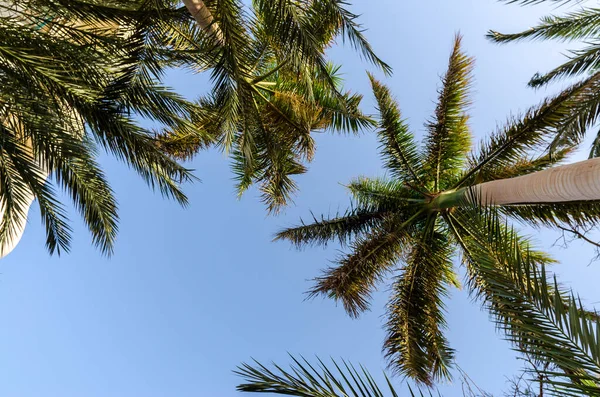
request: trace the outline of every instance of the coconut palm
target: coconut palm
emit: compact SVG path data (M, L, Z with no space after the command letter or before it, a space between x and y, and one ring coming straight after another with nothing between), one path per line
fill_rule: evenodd
M371 76L372 87L379 107L380 118L378 134L384 165L391 176L384 178L357 178L347 186L353 198L353 206L346 212L329 217L314 218L312 222L278 232L276 239L288 240L299 247L336 241L350 249L335 260L336 266L327 269L310 292L311 296L324 295L341 302L352 317L368 309L371 292L386 275L395 272L387 312L385 352L393 369L426 384L447 376L454 354L444 335L445 324L443 299L451 287L460 285L452 264L456 253L462 254L472 280L479 280L479 263L470 252L471 239L484 234L474 230L470 206L498 205L503 215L537 226L594 226L600 214L600 191L596 190L592 201L579 201L587 181L599 179L580 171L599 166L597 160L545 170L563 159L572 151L569 147L559 147L552 157L538 149L554 136L568 105L564 93L528 111L522 118L511 120L501 129L471 151L471 134L468 123L469 90L472 59L463 53L457 36L441 88L434 115L426 124L427 132L422 151L418 149L415 139L387 88ZM532 251L531 260L536 266L552 262L546 254ZM525 237L518 237L518 250L525 252L529 243ZM474 289L486 287L484 280L470 283ZM495 237L506 228L492 229ZM561 183L551 183L565 176Z
M312 159L314 152L313 131L333 130L356 133L373 122L358 109L361 97L355 94L343 93L336 67L327 62L324 53L336 37L343 35L373 63L389 73L389 67L377 57L363 35L356 16L346 9L346 3L338 0L306 0L253 1L251 9L246 9L240 0L214 1L186 0L185 5L198 23L198 29L190 34L190 43L203 54L188 66L198 71L210 70L213 86L209 94L198 100L203 110L193 117L197 129L215 138L220 148L231 155L240 194L254 183L260 184L263 200L270 211L277 211L288 202L296 187L292 176L306 171L305 163ZM189 159L206 146L204 140L185 132L174 129L161 136L164 150L178 158Z
M555 146L561 142L579 143L587 129L595 124L600 114L600 10L596 7L573 0L556 1L552 0L516 0L507 2L525 5L545 3L551 3L558 6L563 6L577 3L577 9L559 16L553 15L543 17L537 25L521 32L508 34L490 31L486 37L497 43L505 43L526 40L556 40L566 42L580 41L585 44L582 48L571 51L566 62L546 73L538 73L530 80L529 85L533 87L539 87L565 78L580 77L584 79L576 85L583 89L576 93L578 100L572 101L571 112L563 119L564 126L558 132L552 146ZM600 157L600 134L591 146L590 157Z
M47 236L46 244L51 253L65 251L69 249L70 229L64 207L56 196L56 188L64 189L80 212L92 234L94 243L105 253L111 253L117 230L117 205L112 191L97 160L100 148L113 155L132 168L154 188L185 205L186 199L178 184L192 178L189 171L161 151L156 145L155 132L141 127L135 120L137 114L172 128L194 130L188 120L197 108L160 84L158 78L164 66L162 60L169 47L154 47L157 21L175 21L176 17L155 6L144 6L145 2L135 0L109 2L50 0L3 1L0 5L0 84L0 124L2 140L0 160L0 204L3 214L0 230L0 255L5 255L13 248L23 231L28 209L33 199L37 199ZM172 59L167 57L165 63L174 62L177 54L174 49ZM54 183L45 182L49 175Z

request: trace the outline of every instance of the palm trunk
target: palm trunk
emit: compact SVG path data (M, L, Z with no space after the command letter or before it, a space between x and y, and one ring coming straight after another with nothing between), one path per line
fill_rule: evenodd
M182 0L185 6L201 28L213 38L218 45L222 45L224 40L223 33L217 23L215 22L211 12L206 6L202 0Z
M504 205L566 202L600 200L600 157L567 165L560 166L518 177L487 182L468 188L462 188L455 191L445 192L433 199L430 204L432 209L440 209L454 207L465 201L472 202L475 196L481 205Z
M0 259L12 252L19 242L23 235L26 227L28 217L28 213L35 198L34 193L28 189L24 189L23 193L25 197L21 197L25 204L23 214L13 221L13 226L4 242L0 244ZM8 114L0 123L11 126L15 131L18 136L22 137L24 133L21 122L15 114ZM29 154L33 159L34 155L31 139L26 139L25 144L29 150ZM43 172L45 181L49 178L50 172L41 162L40 167ZM0 220L4 220L5 210L4 206L0 204ZM73 112L75 117L77 117L77 113Z

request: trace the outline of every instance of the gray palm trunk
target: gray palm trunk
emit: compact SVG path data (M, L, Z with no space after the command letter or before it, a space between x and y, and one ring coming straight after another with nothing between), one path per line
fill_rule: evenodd
M466 202L481 205L507 205L545 203L553 203L600 200L600 158L594 158L576 163L560 166L518 177L487 182L468 187L442 193L431 201L430 206L435 209L451 208Z

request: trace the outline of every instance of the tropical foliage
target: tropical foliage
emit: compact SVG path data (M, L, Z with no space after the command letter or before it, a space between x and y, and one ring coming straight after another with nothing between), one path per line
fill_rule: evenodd
M513 230L507 228L502 218L495 210L467 207L458 213L462 223L471 225L465 232L460 243L469 272L468 283L471 291L481 298L483 305L491 312L498 327L515 348L533 362L544 363L523 374L539 384L540 396L546 394L558 396L600 396L600 321L597 316L588 313L572 292L562 292L555 278L548 275L544 264L540 264L538 254L522 247L523 239ZM264 392L300 396L367 396L400 395L394 388L391 381L385 376L385 387L379 387L373 377L362 367L356 368L345 362L340 365L334 361L331 369L319 359L317 368L305 360L292 357L293 365L291 371L287 371L278 366L271 370L258 362L243 364L235 372L244 378L245 382L238 386L238 390L248 392ZM518 395L523 390L517 387L512 391ZM416 396L409 387L409 396ZM478 390L479 395L488 395ZM467 392L473 388L462 388Z
M312 364L304 358L299 359L291 356L292 363L291 370L286 370L276 364L273 370L256 361L252 364L243 363L234 373L243 378L245 382L237 387L238 391L246 392L269 393L297 396L312 397L335 397L340 396L359 397L381 397L385 395L396 396L402 395L396 391L389 378L385 377L386 382L385 386L379 386L371 374L363 366L357 368L343 360L341 364L333 360L331 368L317 357L318 365ZM411 389L409 392L411 397L417 396ZM417 395L424 396L423 392Z
M303 161L312 159L315 150L311 131L328 129L355 133L374 122L359 111L360 95L342 92L338 68L327 63L323 52L336 36L343 34L369 59L389 72L389 67L375 56L353 15L338 1L312 1L302 5L294 1L255 2L250 16L240 1L206 2L215 17L210 30L199 27L186 8L175 1L48 1L5 1L0 6L0 33L5 44L2 50L4 157L0 179L3 220L0 230L0 243L3 247L20 236L31 200L37 199L46 229L48 250L59 253L68 250L71 236L65 209L56 197L55 186L45 183L49 173L58 187L67 190L92 233L94 243L105 253L111 253L117 230L118 212L115 198L97 160L98 149L105 150L137 171L152 187L184 204L187 200L179 185L194 178L178 161L214 144L231 153L241 192L257 180L262 183L263 198L271 211L282 207L296 187L290 176L306 171ZM210 72L214 84L209 95L192 104L160 83L165 70L173 66ZM140 126L140 117L159 127L151 130ZM216 42L211 32L217 31L223 39Z
M306 171L306 163L313 158L315 150L313 132L327 130L354 133L372 125L373 121L359 110L361 95L343 92L337 68L326 61L325 51L339 35L346 38L370 61L388 73L391 69L376 56L363 34L356 15L347 10L345 2L337 0L294 1L290 0L267 1L255 0L249 10L238 0L196 2L203 12L202 24L186 33L188 46L199 53L196 61L186 65L195 70L211 72L212 90L197 101L202 110L195 114L193 120L196 128L216 141L220 148L231 155L238 191L240 195L254 183L259 183L262 197L269 211L277 211L286 204L297 187L292 177ZM176 128L161 136L163 150L179 158L187 159L206 146L203 137Z
M158 79L166 66L180 56L175 48L172 52L162 38L166 26L177 26L187 15L137 0L108 2L52 0L48 1L29 0L25 1L2 2L0 16L0 55L2 152L0 164L0 203L4 212L0 232L0 245L9 240L25 217L31 195L37 199L47 235L46 243L51 253L69 250L71 231L63 204L57 199L56 188L64 189L71 198L91 231L94 243L105 253L111 253L116 235L118 215L116 200L97 158L100 150L106 151L133 169L152 187L184 204L187 200L179 185L193 178L190 172L160 150L156 143L155 132L140 126L138 115L168 127L194 131L189 120L197 107L161 85ZM49 173L55 183L45 183Z
M454 353L445 337L444 300L451 288L459 286L452 259L460 253L470 276L469 289L493 301L496 292L487 288L491 281L482 269L483 264L471 245L485 237L485 233L477 229L468 203L482 203L482 199L465 197L479 183L518 176L545 169L565 158L571 149L562 146L552 157L538 150L555 135L565 103L562 94L532 109L521 118L509 121L506 126L471 151L471 135L468 124L469 89L472 60L462 51L457 37L441 87L434 115L428 123L423 149L419 150L412 134L387 88L371 77L380 115L378 134L384 166L391 176L384 178L357 178L347 186L353 198L353 206L346 212L329 217L314 218L313 222L280 231L275 238L289 240L298 247L335 241L350 250L336 259L335 264L317 278L311 294L327 296L341 302L352 317L368 309L371 292L386 276L393 274L390 300L387 306L386 338L384 349L392 369L426 384L448 376ZM588 202L584 213L580 203L509 205L500 208L501 214L536 226L569 224L586 225L595 223L597 202ZM532 250L528 255L532 269L553 262L546 254ZM530 242L524 237L516 236L510 252L528 253ZM489 229L492 238L502 241L508 226ZM503 277L515 277L516 268L504 267Z
M574 0L557 1L549 0L513 0L505 2L526 5L531 5L543 3L549 3L560 6L577 5L576 9L559 16L553 15L543 17L538 25L518 33L505 34L494 31L488 32L488 38L497 43L505 43L526 40L554 40L570 42L581 41L585 45L581 48L570 51L567 61L548 72L535 74L528 84L533 87L541 87L557 80L574 77L584 77L581 81L566 90L565 93L570 92L568 96L570 112L561 120L564 126L560 128L553 145L568 142L575 144L580 142L588 128L594 126L600 113L600 9ZM600 134L594 141L591 148L590 157L600 157Z

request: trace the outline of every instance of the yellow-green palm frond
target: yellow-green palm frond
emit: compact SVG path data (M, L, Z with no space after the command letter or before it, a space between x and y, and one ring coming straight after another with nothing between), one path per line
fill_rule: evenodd
M461 49L461 36L456 36L447 71L443 79L434 116L426 125L428 132L426 139L423 166L423 172L426 184L434 192L450 187L453 179L457 177L471 147L471 135L468 124L467 108L471 105L469 91L471 86L473 59L467 56Z

